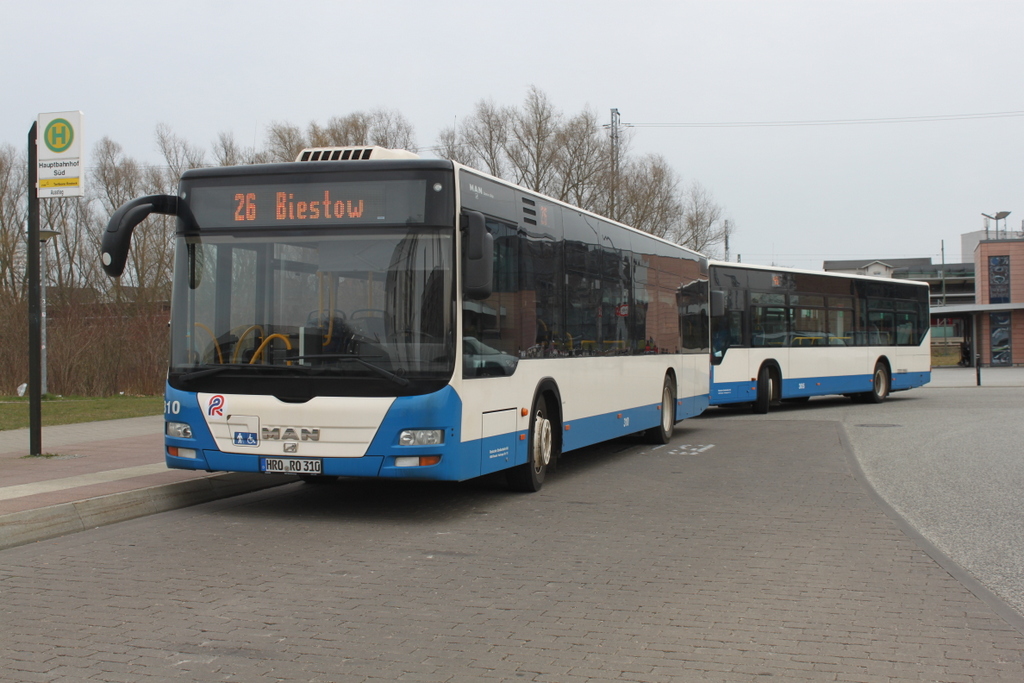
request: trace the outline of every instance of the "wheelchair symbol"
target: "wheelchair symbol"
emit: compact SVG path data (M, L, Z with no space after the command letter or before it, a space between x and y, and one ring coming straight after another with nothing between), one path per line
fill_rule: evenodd
M258 435L256 433L244 432L234 432L234 445L239 446L250 446L254 447L259 445Z

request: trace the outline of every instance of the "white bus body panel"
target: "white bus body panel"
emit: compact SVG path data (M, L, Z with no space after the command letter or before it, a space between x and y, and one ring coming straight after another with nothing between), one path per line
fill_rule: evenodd
M395 399L390 397L316 397L305 403L285 403L272 396L200 393L197 398L218 449L226 453L272 456L281 456L283 441L295 441L301 444L299 453L304 457L337 457L356 458L365 455L384 418ZM255 444L247 445L245 436L239 439L239 435L256 434Z
M462 441L470 441L490 435L482 433L481 415L504 410L515 410L518 431L529 430L529 412L538 385L547 378L553 379L562 398L562 412L563 428L573 429L573 423L580 420L618 414L634 409L660 405L664 379L669 367L675 371L678 399L693 399L706 396L709 390L706 354L692 354L679 357L662 355L581 358L533 359L521 361L512 377L475 378L459 382L458 391L463 400ZM620 435L638 431L627 421L621 424Z

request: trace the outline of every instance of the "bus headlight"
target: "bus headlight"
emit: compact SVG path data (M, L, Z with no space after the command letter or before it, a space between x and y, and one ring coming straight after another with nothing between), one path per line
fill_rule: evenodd
M404 446L412 446L439 445L444 443L444 430L402 430L399 436L399 445Z
M192 439L193 435L192 429L189 424L177 422L166 422L165 430L165 434L172 437Z

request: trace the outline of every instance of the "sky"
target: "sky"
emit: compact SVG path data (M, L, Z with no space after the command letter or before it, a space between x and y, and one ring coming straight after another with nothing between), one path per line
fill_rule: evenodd
M277 0L75 1L0 0L0 143L25 149L29 129L39 113L82 110L87 149L106 136L143 163L161 163L154 132L160 123L191 143L209 149L220 132L231 132L241 144L262 146L270 122L301 125L378 108L398 110L414 125L419 147L433 147L440 130L467 116L479 100L519 106L534 85L568 116L590 107L605 121L617 107L633 154L661 153L685 182L696 180L709 190L734 226L729 255L744 262L821 269L823 260L929 257L938 263L974 259L960 253L960 234L985 228L984 213L1012 211L1005 224L1014 231L1024 228L1024 90L1024 49L1015 44L1024 29L1024 2L900 1L722 2L566 0L429 0Z

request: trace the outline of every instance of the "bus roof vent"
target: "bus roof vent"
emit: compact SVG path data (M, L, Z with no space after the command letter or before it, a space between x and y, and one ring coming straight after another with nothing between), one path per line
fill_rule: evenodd
M314 161L333 161L399 159L416 159L420 157L415 153L400 149L390 149L377 146L363 146L359 147L352 146L348 147L319 147L303 149L296 159L297 162Z

